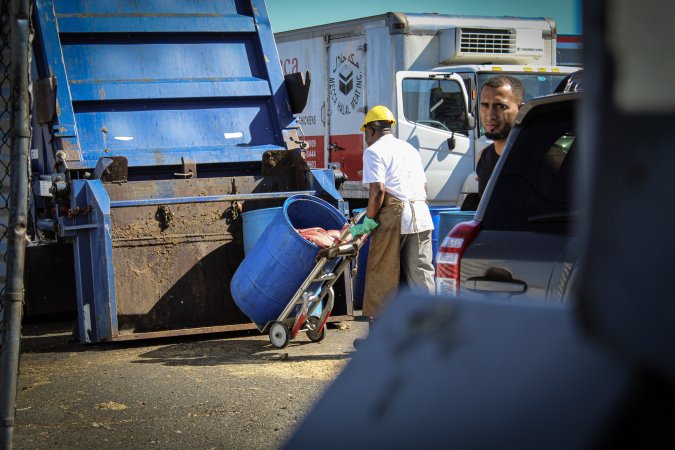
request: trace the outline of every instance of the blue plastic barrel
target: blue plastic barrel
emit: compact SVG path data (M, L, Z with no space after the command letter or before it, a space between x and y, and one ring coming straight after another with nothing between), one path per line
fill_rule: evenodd
M233 299L242 312L247 316L261 329L269 322L277 319L316 264L315 260L320 248L302 237L295 229L319 227L329 230L341 230L347 221L339 211L328 203L316 197L304 195L295 195L285 200L281 213L274 216L257 242L246 256L234 275L230 286ZM330 261L325 267L325 271L332 271L339 262L337 258ZM322 282L314 282L308 291L315 292L322 286Z
M440 214L444 212L448 212L459 211L460 208L456 206L429 206L434 227L432 234L432 261L434 265L439 245L439 236L441 236L441 243L447 234L439 233L440 223Z
M243 235L244 251L245 255L248 254L265 230L265 229L276 215L282 213L282 207L276 207L272 208L268 208L250 211L242 213L243 227Z
M367 265L368 253L369 251L370 235L360 249L357 259L357 271L353 279L353 307L356 309L362 309L365 286L365 280ZM366 208L353 209L353 215L356 216Z
M439 222L439 236L441 236L441 243L445 238L453 227L458 224L462 222L473 220L476 211L462 211L458 209L456 210L448 211L444 211L439 214L440 217Z

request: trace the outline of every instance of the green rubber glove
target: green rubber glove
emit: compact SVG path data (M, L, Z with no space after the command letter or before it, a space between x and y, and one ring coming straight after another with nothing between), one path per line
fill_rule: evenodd
M366 216L363 221L363 223L354 225L348 230L353 237L357 237L366 234L370 232L379 226L379 222Z

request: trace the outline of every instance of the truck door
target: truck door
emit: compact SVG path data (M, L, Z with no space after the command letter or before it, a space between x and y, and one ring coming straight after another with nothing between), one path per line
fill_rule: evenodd
M456 205L465 179L474 169L474 163L470 148L471 130L467 129L468 105L466 88L462 78L458 74L430 72L413 72L403 71L397 73L397 113L399 138L406 140L419 150L427 177L428 198L431 203L437 205Z
M339 38L330 37L329 42L327 75L328 79L328 98L329 128L328 150L330 163L340 168L348 177L350 181L360 181L362 177L362 155L364 143L362 134L359 130L365 114L365 99L364 84L365 76L364 35Z

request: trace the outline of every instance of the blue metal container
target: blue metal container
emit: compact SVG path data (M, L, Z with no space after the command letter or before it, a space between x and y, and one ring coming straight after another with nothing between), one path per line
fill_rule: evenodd
M318 198L304 195L298 195L288 198L284 203L282 213L274 217L256 244L246 256L234 275L230 286L233 299L242 312L247 316L261 329L269 322L276 320L315 265L319 247L303 238L296 230L315 227L327 229L341 229L347 222L343 215L330 204ZM325 266L324 271L332 271L339 262L336 258ZM308 291L315 292L322 286L319 282L311 284Z
M282 207L276 207L272 208L266 208L242 213L243 227L243 233L244 253L248 254L275 216L282 213Z
M249 320L230 299L230 282L243 257L240 206L246 211L300 193L332 198L339 207L343 201L335 186L332 170L309 170L294 141L297 129L264 0L205 2L187 0L131 1L35 0L35 84L40 81L40 96L59 106L33 127L37 157L31 157L31 170L37 174L32 191L39 192L37 183L54 183L55 197L34 197L35 216L58 224L59 237L73 244L80 342L95 342L181 334L188 328L194 332L235 329ZM337 285L337 302L348 296Z

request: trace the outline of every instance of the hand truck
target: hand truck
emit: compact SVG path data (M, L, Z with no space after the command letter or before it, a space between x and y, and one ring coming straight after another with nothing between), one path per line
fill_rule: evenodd
M275 348L285 348L291 339L296 337L299 331L304 331L312 342L321 342L325 336L325 325L334 305L334 295L333 286L339 277L349 268L351 261L357 257L359 250L367 238L367 234L347 243L343 243L349 233L349 226L340 235L339 242L327 248L321 249L316 258L316 263L314 267L276 320L268 322L260 332L269 332L269 340ZM317 307L327 296L327 300L320 317L311 315ZM342 258L332 270L324 270L327 264L337 258ZM368 212L364 210L357 215L352 223L357 223ZM317 282L324 283L320 287L315 287Z

